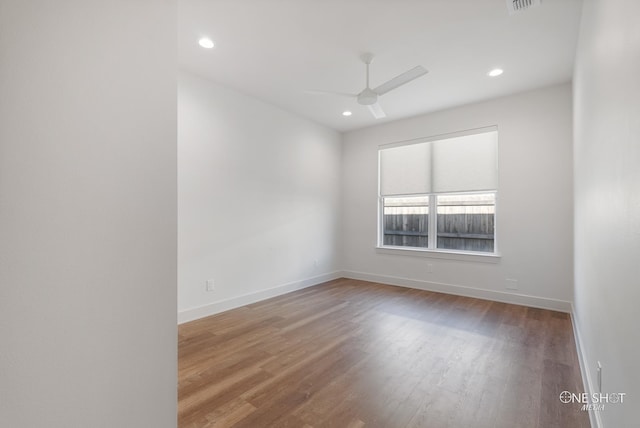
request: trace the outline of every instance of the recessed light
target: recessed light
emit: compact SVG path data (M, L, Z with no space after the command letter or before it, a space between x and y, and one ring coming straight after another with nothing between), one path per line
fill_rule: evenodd
M503 70L499 68L496 68L487 73L489 77L495 77L500 75L503 74Z
M214 47L214 43L211 39L204 37L205 38L201 38L198 42L201 47L208 49L210 49Z
M350 111L345 111L341 114L344 116L351 116L352 114L352 112Z

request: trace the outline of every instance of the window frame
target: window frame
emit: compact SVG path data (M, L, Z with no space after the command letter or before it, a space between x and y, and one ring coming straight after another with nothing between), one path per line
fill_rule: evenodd
M414 197L419 196L428 197L429 202L428 206L429 216L427 231L428 237L428 247L393 246L384 244L384 202L385 196L381 196L380 184L381 173L380 154L382 150L411 144L441 140L491 131L498 131L497 126L486 127L423 138L382 145L378 147L378 160L377 229L376 252L382 254L407 255L470 261L497 263L501 257L499 250L499 226L499 193L498 188L491 190L432 193L387 195L386 197ZM495 199L494 206L494 243L493 252L469 251L437 248L437 229L438 225L437 202L437 196L456 195L469 195L471 194L493 194Z
M499 257L498 246L498 190L492 191L458 192L403 195L387 196L389 197L427 197L429 216L427 229L428 243L428 247L396 246L384 244L384 196L378 194L378 223L377 244L376 248L380 249L425 252L432 253L473 255L480 256ZM493 194L495 199L494 206L494 248L493 252L470 251L450 249L438 248L437 243L438 235L437 231L438 225L437 200L437 196L461 195L473 195L476 194Z

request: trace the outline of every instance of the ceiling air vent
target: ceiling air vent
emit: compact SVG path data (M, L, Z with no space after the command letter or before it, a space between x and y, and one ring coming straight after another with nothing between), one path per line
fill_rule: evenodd
M522 12L530 8L535 7L540 5L541 0L506 0L508 10L510 15L517 13Z

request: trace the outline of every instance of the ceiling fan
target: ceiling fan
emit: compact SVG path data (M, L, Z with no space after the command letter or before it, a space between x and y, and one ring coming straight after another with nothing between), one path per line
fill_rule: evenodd
M403 73L372 89L369 83L369 67L373 60L374 55L370 53L366 53L361 56L362 61L366 64L366 87L359 94L349 94L320 91L307 91L313 93L328 94L345 96L356 98L357 102L361 105L367 106L374 117L378 119L386 117L386 114L378 102L378 97L383 95L390 91L410 82L419 77L424 75L429 72L423 67L419 65Z

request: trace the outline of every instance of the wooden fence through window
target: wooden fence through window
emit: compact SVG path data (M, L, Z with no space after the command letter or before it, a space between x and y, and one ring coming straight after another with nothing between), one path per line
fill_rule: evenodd
M495 218L494 214L438 214L438 248L445 249L452 249L464 251L494 252L494 236ZM429 214L384 214L384 245L396 246L419 247L426 248L428 244L428 228Z

